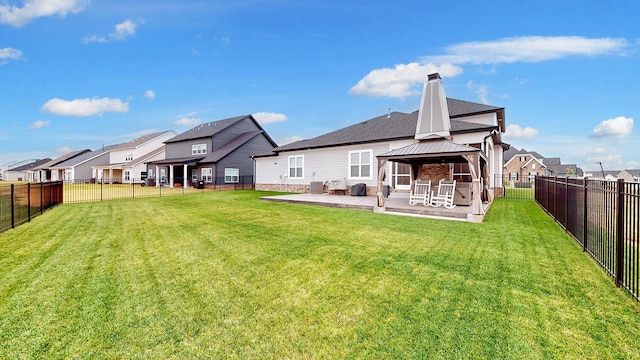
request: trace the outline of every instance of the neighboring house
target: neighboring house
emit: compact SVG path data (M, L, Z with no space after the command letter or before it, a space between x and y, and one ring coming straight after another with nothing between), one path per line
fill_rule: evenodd
M7 175L5 180L12 181L22 181L39 182L43 180L39 177L36 176L40 173L33 170L52 160L49 158L44 158L46 159L35 160L17 167L13 167L7 171Z
M65 161L67 161L83 154L90 152L90 149L81 149L83 150L78 150L67 153L59 157L45 163L33 169L33 173L32 177L41 179L41 181L56 181L64 179L64 172L53 168L55 166Z
M115 145L109 148L108 157L103 157L105 162L93 165L91 165L91 178L100 181L116 182L121 183L142 182L146 177L146 163L151 161L163 159L165 156L165 141L178 135L175 131L171 130L146 135L125 143Z
M502 190L502 181L494 182L495 177L502 174L503 156L503 147L509 146L501 141L501 135L505 129L505 108L446 98L439 74L430 74L424 87L420 109L411 113L393 112L313 138L277 147L271 152L254 157L256 164L256 190L280 190L296 192L311 192L311 183L320 183L322 192L330 190L335 181L346 182L348 189L355 184L365 184L368 195L379 194L385 185L396 190L409 191L415 180L431 180L435 186L442 179L471 183L474 177L483 181L483 188L492 192L481 191L485 200L493 194L494 187Z
M270 151L277 146L251 114L202 124L165 141L165 159L146 162L148 178L158 186L164 184L172 186L181 186L186 187L199 181L209 184L228 184L237 183L243 180L252 183L254 174L254 164L250 156Z
M640 182L640 170L636 170L626 169L628 170L623 170L617 174L617 179L622 179L626 182Z
M65 181L72 183L79 183L99 181L113 183L123 183L140 182L146 168L144 161L156 158L162 158L163 142L168 138L175 136L175 131L165 131L157 133L146 135L128 142L106 146L93 151L87 152L53 166L52 171L62 174Z
M0 181L4 180L7 181L9 180L9 175L7 172L10 170L36 161L36 159L29 159L27 160L15 161L11 161L0 165Z
M583 171L575 164L562 164L560 157L550 158L545 158L537 152L521 149L511 148L504 153L505 157L504 173L510 181L521 181L528 182L533 180L536 175L545 176L578 177L583 177Z

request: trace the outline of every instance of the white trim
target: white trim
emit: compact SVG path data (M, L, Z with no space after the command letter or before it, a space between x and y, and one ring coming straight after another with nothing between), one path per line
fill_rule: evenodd
M304 155L292 155L288 156L287 167L287 175L289 179L304 179ZM295 162L294 166L292 166L291 160L294 160ZM301 169L299 175L297 169ZM294 170L293 177L291 170ZM298 158L301 161L298 164Z
M348 175L348 179L359 180L368 180L372 179L373 173L373 149L363 149L357 150L349 151L348 156L348 166L347 170ZM368 176L362 176L363 168L367 164L369 168L369 172ZM356 164L352 164L352 155L358 153L358 158L359 162ZM352 166L358 166L358 176L352 176ZM369 155L368 163L363 162L363 158L362 155L367 152Z

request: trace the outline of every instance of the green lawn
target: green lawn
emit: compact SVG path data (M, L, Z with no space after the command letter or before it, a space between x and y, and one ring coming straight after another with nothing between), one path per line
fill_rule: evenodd
M0 234L0 358L145 358L152 359L253 358L354 359L546 358L640 358L640 305L612 282L590 257L532 202L496 200L482 225L379 214L369 212L258 201L261 191L211 192L182 196L61 205L32 220L32 222Z

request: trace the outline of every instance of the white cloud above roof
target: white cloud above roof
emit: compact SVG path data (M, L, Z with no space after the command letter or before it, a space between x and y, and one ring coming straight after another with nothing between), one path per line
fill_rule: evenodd
M280 122L284 122L288 119L286 115L284 114L275 113L267 112L259 112L251 115L262 125L266 124Z
M427 64L420 64L416 62L406 64L399 64L392 68L387 68L375 69L368 74L349 90L349 94L379 97L385 96L395 98L401 98L421 93L421 88L418 86L422 84L427 80L427 75L438 72L443 77L453 77L462 73L462 68L449 64L443 64L439 66L431 63Z
M37 18L58 15L63 17L69 13L78 13L84 10L89 1L85 0L25 0L22 7L9 4L5 1L0 2L0 23L7 24L16 27L21 27L28 23L32 20Z
M631 134L633 130L633 119L621 116L603 121L595 127L593 131L590 136L598 138L621 138Z
M429 56L422 58L424 62L460 64L491 64L525 62L537 62L561 59L565 57L578 55L589 56L618 53L623 53L629 45L627 40L620 38L589 38L574 36L545 37L540 36L517 37L505 38L494 41L487 41L467 42L446 47L443 55Z
M350 95L365 95L363 96L402 98L420 93L419 85L425 81L427 75L436 72L440 73L441 77L454 77L460 75L463 71L461 65L468 64L492 64L526 62L538 62L555 60L570 56L591 56L609 54L623 54L630 45L626 39L620 38L589 38L574 36L545 37L541 36L526 36L505 38L494 41L484 41L468 42L452 45L445 48L445 54L421 57L420 61L397 65L393 68L386 68L374 69L349 90ZM487 88L477 88L477 95L483 103L487 102Z
M51 99L42 106L41 111L48 112L55 115L70 116L88 116L99 115L105 112L128 112L129 108L129 104L118 99L113 99L105 97L101 98L90 98L76 99L69 101L57 98Z
M535 137L538 133L537 129L531 127L527 127L523 128L519 125L515 124L510 124L512 125L508 125L504 135L505 138L516 139L529 139Z
M173 123L177 126L187 126L191 127L202 123L202 121L200 118L188 117L182 117Z

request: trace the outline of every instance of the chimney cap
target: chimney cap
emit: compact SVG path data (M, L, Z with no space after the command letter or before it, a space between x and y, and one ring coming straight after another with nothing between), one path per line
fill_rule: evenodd
M428 77L428 81L437 80L442 78L440 76L439 73L432 73L434 74L429 74Z

